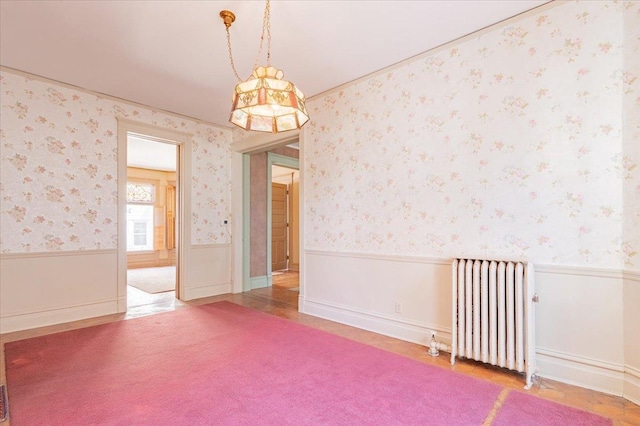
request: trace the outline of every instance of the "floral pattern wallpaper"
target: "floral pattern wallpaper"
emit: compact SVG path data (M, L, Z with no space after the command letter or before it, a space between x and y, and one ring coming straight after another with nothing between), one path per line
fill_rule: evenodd
M307 126L304 140L305 222L305 248L331 251L445 257L525 258L535 263L640 270L640 249L638 217L640 178L638 151L638 99L637 34L640 27L640 2L581 1L562 4L504 25L481 35L307 102L312 120ZM623 124L623 111L633 102L636 116ZM626 54L636 59L625 62Z
M628 173L624 181L625 222L623 229L623 250L627 259L627 265L640 272L640 120L640 4L636 2L626 10L625 19L625 68L629 84L624 93L624 153L626 158Z
M117 101L37 79L2 71L0 77L1 126L0 131L0 253L14 253L103 249L116 249L117 243L117 116L161 127L193 133L192 150L192 244L229 243L228 235L220 224L220 219L230 217L230 150L231 132L188 119L178 117L144 107Z

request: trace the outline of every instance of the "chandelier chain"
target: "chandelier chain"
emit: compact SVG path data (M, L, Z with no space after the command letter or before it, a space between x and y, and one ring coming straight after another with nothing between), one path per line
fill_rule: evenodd
M271 50L271 37L270 14L270 1L266 0L265 12L265 16L267 35L267 66L271 66L270 58ZM263 25L264 27L264 23L263 21Z
M237 71L235 65L233 57L232 52L230 37L229 26L227 26L226 29L227 44L229 56L230 61L232 69L238 81L242 81L242 80Z
M259 49L252 70L257 68L262 53L264 40L266 31L267 35L267 66L270 66L271 33L270 26L270 0L266 0L264 13L263 16L263 23L261 35L260 40Z
M252 71L257 68L262 52L264 43L265 31L267 35L267 66L271 66L270 58L271 48L271 37L270 14L270 0L266 0L265 8L263 16L263 23L259 47ZM229 29L230 25L226 25L226 34L229 57L232 69L239 82L243 81L236 68L232 53L230 33Z

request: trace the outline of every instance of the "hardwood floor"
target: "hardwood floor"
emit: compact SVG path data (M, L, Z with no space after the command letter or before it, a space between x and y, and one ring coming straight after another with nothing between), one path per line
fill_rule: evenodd
M110 322L124 320L224 300L284 318L392 352L423 362L496 383L512 391L521 391L524 382L522 376L508 371L470 361L457 361L454 367L450 365L448 353L443 353L438 357L429 356L425 347L319 318L303 314L298 312L298 292L290 282L298 277L291 274L277 279L288 280L287 285L276 285L239 294L229 294L186 302L163 296L148 299L148 303L134 306L125 314L118 314L30 330L0 335L0 382L6 383L4 352L4 343L17 340ZM612 419L615 426L640 425L640 407L622 398L538 377L535 384L529 392L543 398L598 414ZM1 425L10 426L9 420ZM9 397L10 410L10 389L8 389Z

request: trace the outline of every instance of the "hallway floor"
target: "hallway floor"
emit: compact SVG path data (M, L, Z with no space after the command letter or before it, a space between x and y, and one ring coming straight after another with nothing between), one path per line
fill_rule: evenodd
M185 302L177 300L173 297L156 297L149 300L150 303L132 307L126 314L117 314L47 327L0 335L0 382L6 383L4 363L4 343L11 341L73 329L179 309L188 306L193 306L225 300L284 318L392 352L423 362L492 382L513 390L522 391L524 380L522 376L502 369L484 365L471 361L458 361L451 367L449 354L443 353L437 357L428 356L426 347L308 315L298 312L298 292L289 287L276 285L269 287L238 294L228 294ZM539 377L529 392L543 398L599 414L611 418L616 426L640 425L640 406L634 404L625 399ZM293 279L291 275L287 279Z

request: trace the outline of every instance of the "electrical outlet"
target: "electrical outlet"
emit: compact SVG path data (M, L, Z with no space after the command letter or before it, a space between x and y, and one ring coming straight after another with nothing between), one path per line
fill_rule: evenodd
M395 302L395 313L399 313L398 314L402 313L402 306L400 302Z

